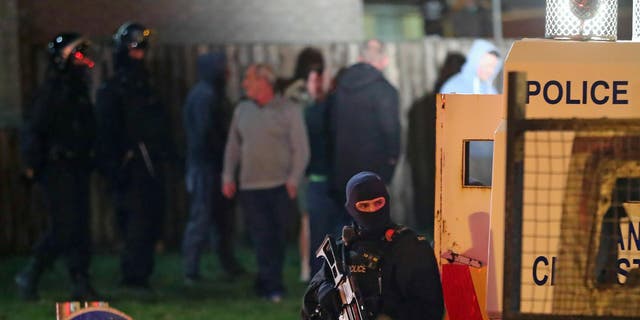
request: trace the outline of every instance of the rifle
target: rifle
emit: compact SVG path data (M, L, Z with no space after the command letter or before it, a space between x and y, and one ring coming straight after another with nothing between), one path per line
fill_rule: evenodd
M334 282L334 288L338 290L339 296L341 301L340 314L337 320L369 320L363 306L361 296L350 273L346 271L344 251L343 250L341 259L337 259L336 250L336 244L334 240L331 236L327 235L316 253L316 257L320 257L324 258L331 272Z

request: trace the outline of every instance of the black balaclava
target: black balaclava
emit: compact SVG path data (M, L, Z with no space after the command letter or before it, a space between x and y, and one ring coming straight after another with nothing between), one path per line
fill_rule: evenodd
M364 171L354 175L348 182L346 188L346 201L345 206L349 214L354 220L359 229L360 236L367 238L375 238L384 235L384 233L392 224L390 217L390 201L388 192L384 182L376 173ZM363 212L358 210L355 205L358 201L371 200L379 197L384 197L386 201L384 206L375 212Z

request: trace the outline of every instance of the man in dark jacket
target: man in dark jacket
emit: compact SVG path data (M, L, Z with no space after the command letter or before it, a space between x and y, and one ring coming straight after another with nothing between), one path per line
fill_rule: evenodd
M39 278L44 269L52 265L57 256L64 255L73 285L72 300L96 299L96 294L89 284L88 273L90 257L89 204L89 178L92 167L92 157L95 132L95 121L88 86L88 69L95 64L85 56L87 41L76 33L64 33L56 36L49 44L50 63L45 80L36 95L32 106L27 115L23 129L21 149L26 168L25 176L42 184L51 227L35 246L33 258L26 267L16 278L20 296L28 301L38 299L37 286Z
M384 51L384 45L376 40L369 40L363 50L360 62L345 70L338 81L334 99L330 108L332 142L334 147L333 158L333 177L332 186L339 202L343 203L342 191L350 177L361 171L367 170L377 172L387 183L391 182L396 164L400 151L400 129L398 92L384 77L381 71L388 65L388 58Z
M190 197L190 215L185 231L182 249L185 280L190 284L201 280L199 264L202 250L212 235L213 226L216 231L215 247L221 264L228 275L233 276L243 272L234 255L232 242L233 216L229 200L221 194L221 177L223 157L230 117L227 102L225 98L226 59L223 53L204 54L198 58L198 66L200 81L189 91L183 111L183 118L186 137L187 152L185 181Z
M442 319L444 308L439 274L433 250L425 239L407 228L393 223L390 218L390 200L384 181L373 172L360 172L350 179L346 188L346 202L345 207L355 222L353 226L344 228L342 240L337 249L336 255L344 267L346 274L351 276L361 299L365 319L420 320L418 319L437 320ZM335 286L331 268L326 265L314 276L304 297L302 315L304 319L338 319L342 306L340 295Z
M118 223L124 238L124 246L121 258L122 285L145 290L149 288L148 279L153 269L154 246L159 237L165 209L164 182L162 171L162 163L168 156L170 141L168 133L169 123L166 112L157 95L150 85L149 76L144 64L144 59L150 33L149 29L137 23L126 23L120 27L115 35L114 62L115 74L99 90L97 96L98 133L101 168L111 183Z

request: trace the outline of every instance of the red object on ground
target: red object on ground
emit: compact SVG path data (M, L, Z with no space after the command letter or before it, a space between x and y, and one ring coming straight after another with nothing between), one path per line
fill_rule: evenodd
M481 320L483 319L480 307L468 266L455 264L444 264L442 267L442 284L444 299L447 315L450 320Z

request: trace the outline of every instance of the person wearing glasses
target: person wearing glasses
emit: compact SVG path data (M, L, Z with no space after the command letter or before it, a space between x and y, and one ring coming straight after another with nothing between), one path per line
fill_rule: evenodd
M354 221L353 225L345 227L337 249L337 258L344 259L345 273L353 279L362 301L359 302L367 319L412 319L442 319L444 308L439 272L433 250L425 238L406 227L394 223L390 217L390 198L384 181L376 173L364 171L356 174L348 182L346 188L346 210ZM312 279L303 300L302 315L303 319L337 319L343 306L330 269L326 264Z

